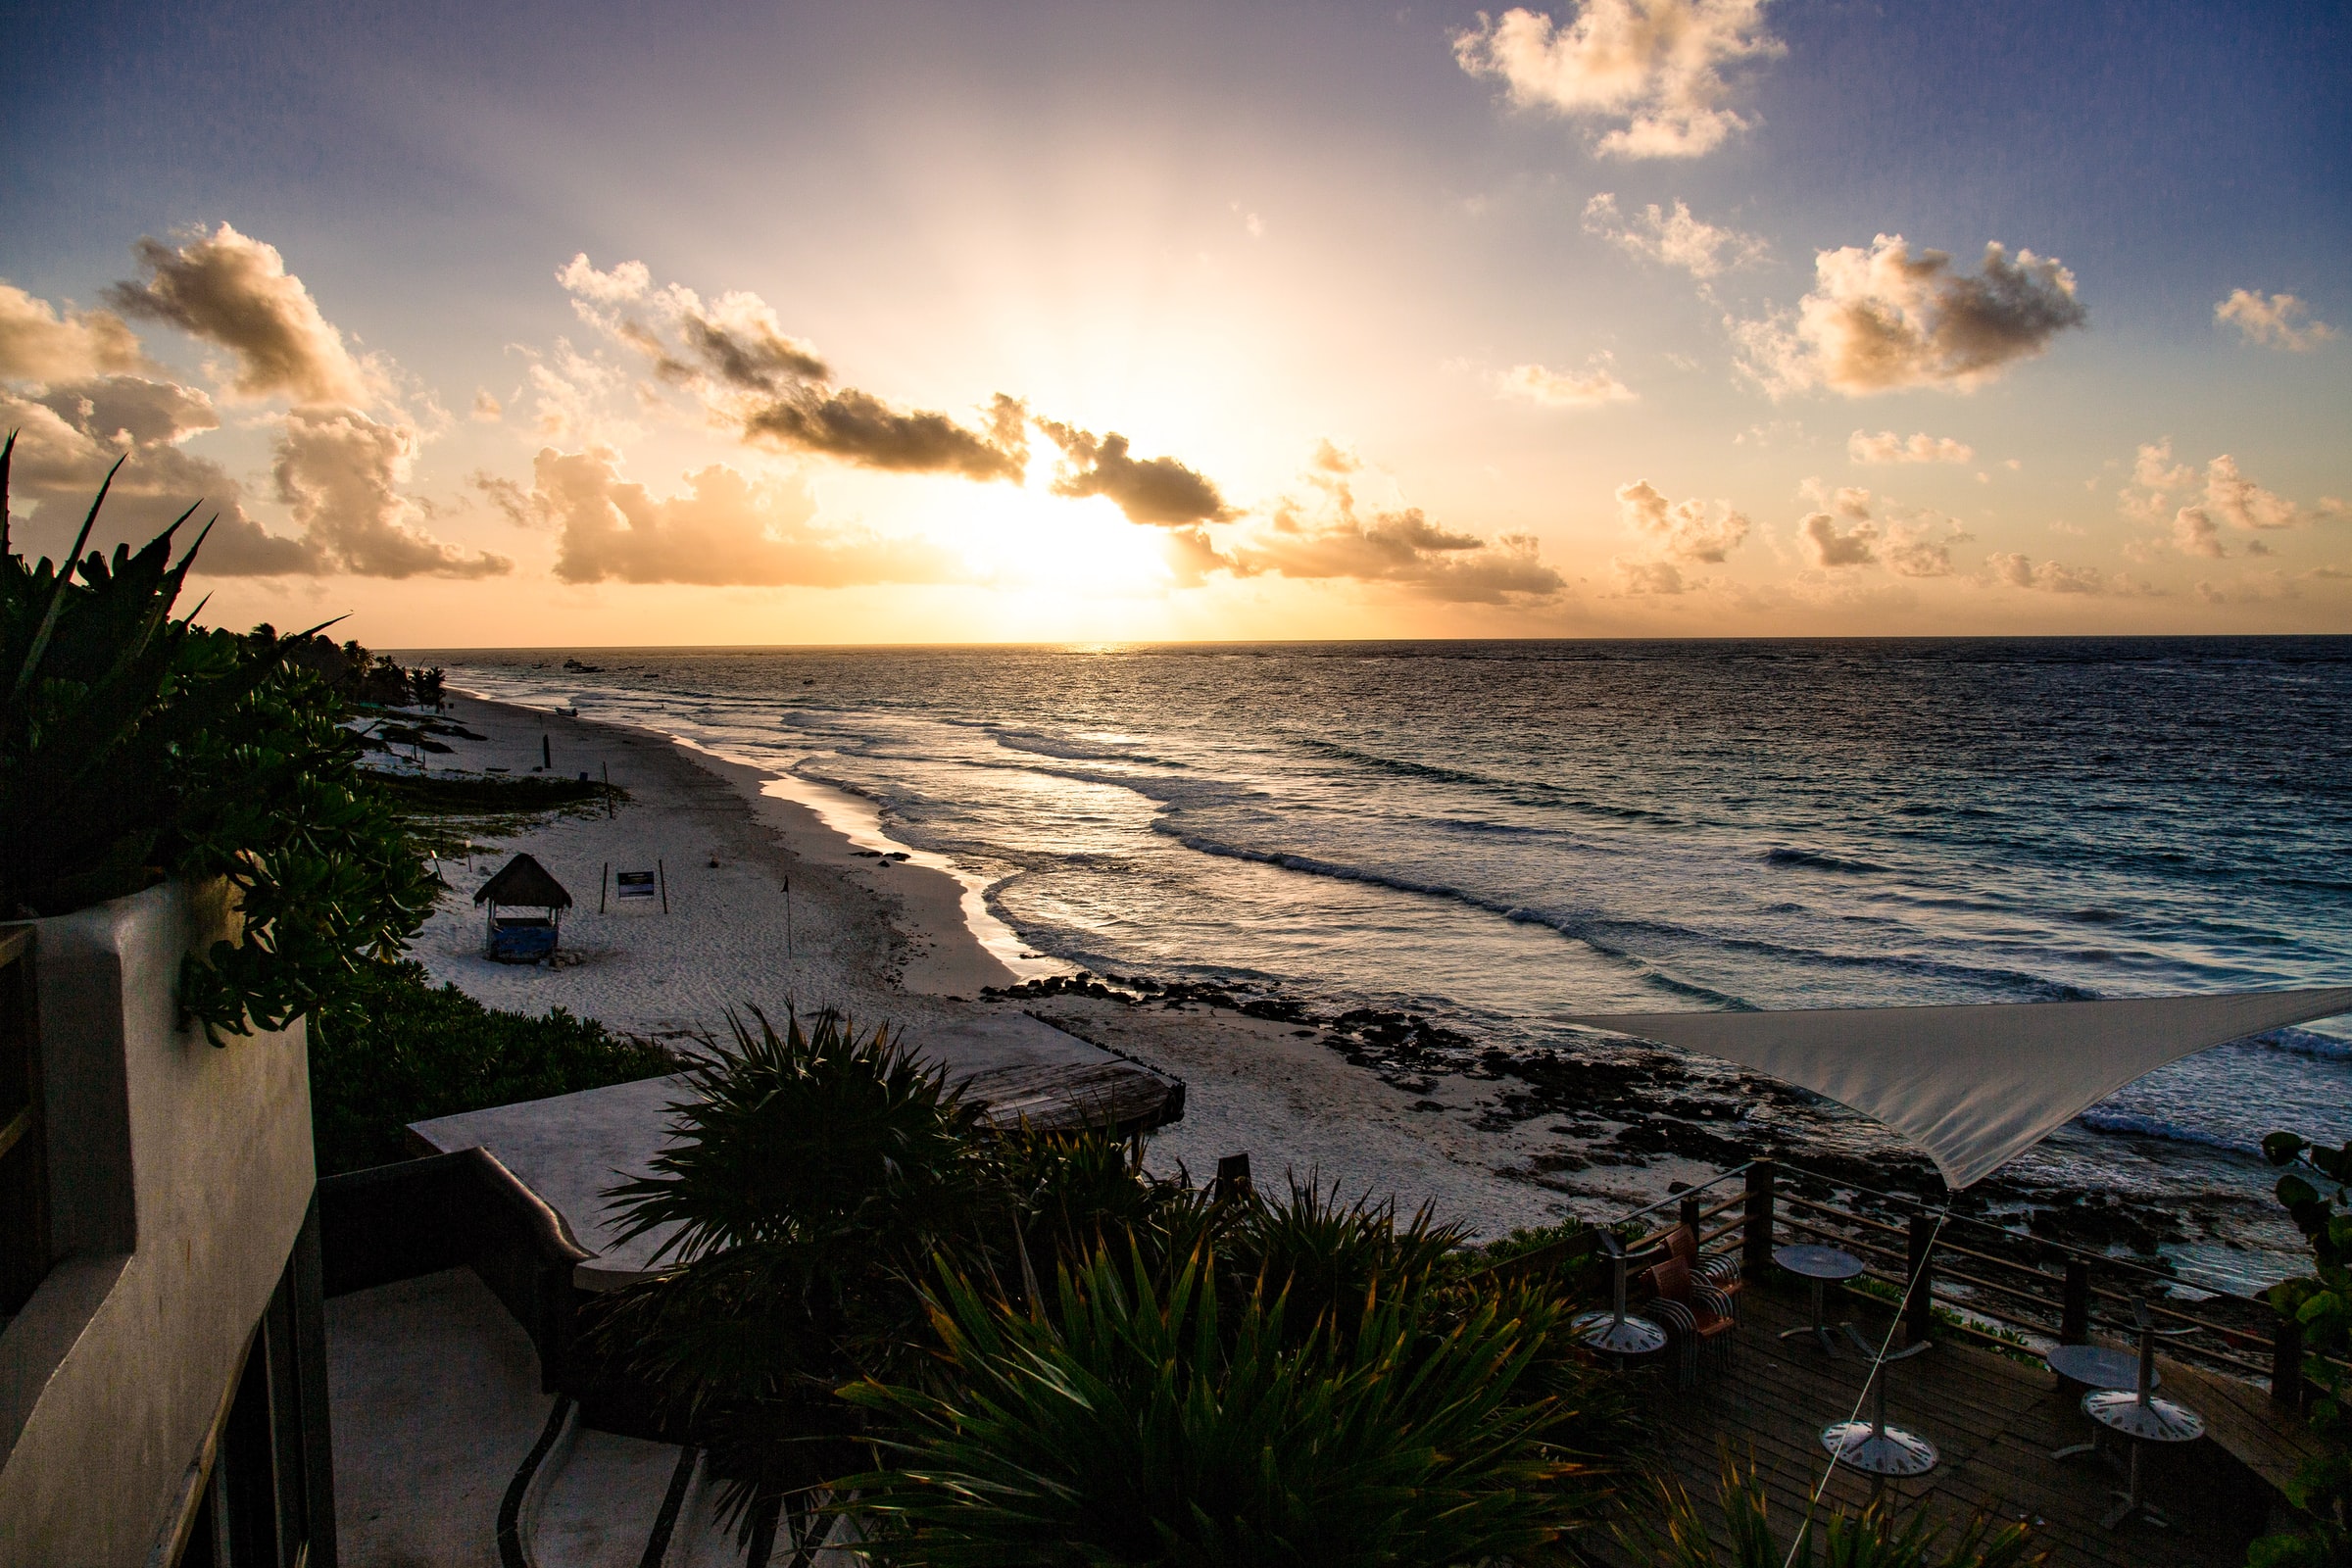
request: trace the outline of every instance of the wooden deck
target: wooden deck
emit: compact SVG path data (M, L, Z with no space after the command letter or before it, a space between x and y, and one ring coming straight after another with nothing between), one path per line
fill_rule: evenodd
M1889 1484L1904 1500L1957 1525L1978 1514L2031 1522L2053 1566L2128 1565L2132 1568L2242 1568L2246 1542L2263 1528L2275 1500L2271 1482L2288 1473L2305 1440L2299 1424L2278 1416L2261 1391L2165 1363L2166 1391L2208 1417L2209 1438L2143 1459L2143 1494L2159 1499L2170 1529L2136 1518L2110 1532L2099 1523L2124 1482L2121 1468L2096 1455L2054 1462L2051 1449L2086 1441L2090 1425L2045 1368L1946 1340L1892 1368L1887 1421L1927 1437L1941 1452L1939 1467L1916 1481ZM1849 1417L1861 1389L1867 1361L1846 1343L1838 1356L1825 1356L1810 1337L1782 1342L1778 1331L1810 1321L1803 1295L1749 1285L1737 1349L1727 1363L1700 1366L1696 1388L1677 1391L1664 1370L1634 1371L1658 1439L1649 1470L1686 1488L1712 1525L1720 1520L1712 1505L1725 1450L1753 1463L1766 1477L1777 1535L1787 1544L1827 1465L1817 1435L1824 1425ZM1597 1531L1571 1548L1568 1558L1630 1566L1639 1560ZM1857 1509L1871 1494L1871 1480L1841 1470L1832 1477L1823 1501ZM1886 1329L1885 1308L1850 1298L1831 1315L1851 1317L1874 1346ZM1653 1494L1644 1483L1624 1489L1628 1505L1645 1512Z

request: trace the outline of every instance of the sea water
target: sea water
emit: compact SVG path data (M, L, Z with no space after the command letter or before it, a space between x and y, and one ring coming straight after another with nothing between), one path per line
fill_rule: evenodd
M1106 973L1249 979L1321 1006L1404 1008L1512 1050L1550 1050L1575 1039L1562 1017L1606 1010L2033 1001L2352 983L2352 637L1665 642L1511 642L483 653L439 654L457 687L650 727L871 800L893 838L947 857L986 885L988 905L1035 952ZM2100 1183L2101 1140L2166 1140L2258 1174L2257 1140L2281 1125L2332 1141L2352 1137L2352 1019L2220 1048L2150 1075L2085 1114L2058 1156L2085 1186Z

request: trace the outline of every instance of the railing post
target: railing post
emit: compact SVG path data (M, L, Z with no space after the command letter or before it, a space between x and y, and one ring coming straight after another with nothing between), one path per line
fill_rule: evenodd
M1681 1225L1688 1230L1694 1252L1700 1239L1700 1200L1694 1195L1684 1195L1678 1206L1678 1218Z
M2291 1411L2300 1411L2305 1399L2302 1333L2298 1319L2280 1313L2273 1343L2272 1396L2274 1402Z
M1933 1216L1915 1208L1908 1219L1907 1277L1911 1281L1904 1310L1905 1333L1907 1344L1924 1344L1931 1338L1934 1324L1933 1309L1934 1279L1932 1250L1936 1228Z
M2089 1323L2089 1283L2087 1263L2082 1257L2070 1255L2065 1259L2060 1339L2062 1344L2078 1345L2087 1343Z
M1771 1160L1756 1160L1747 1169L1744 1192L1742 1269L1745 1278L1762 1280L1770 1266L1774 1245L1774 1200L1775 1167Z

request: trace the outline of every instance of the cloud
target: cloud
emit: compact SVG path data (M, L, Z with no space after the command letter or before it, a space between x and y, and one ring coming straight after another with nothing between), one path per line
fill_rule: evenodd
M1874 547L1881 536L1877 525L1866 519L1841 532L1835 516L1825 511L1806 514L1797 527L1798 544L1816 567L1831 568L1874 564L1879 559Z
M403 425L379 423L356 410L297 410L288 416L272 468L278 499L290 507L309 546L328 568L396 579L417 576L471 578L504 574L514 565L507 558L485 553L472 555L433 539L416 522L425 509L399 491L413 470L418 447L416 432Z
M561 581L820 586L949 581L964 576L955 560L930 542L822 529L812 524L816 504L801 480L760 484L729 466L713 465L687 476L687 492L665 498L618 477L616 455L607 448L566 454L550 448L536 454L531 490L482 474L475 482L515 519L560 530L555 574Z
M1620 381L1607 368L1597 366L1588 371L1553 371L1539 364L1524 364L1498 377L1502 392L1550 408L1587 408L1638 400L1638 395Z
M1973 447L1952 438L1932 436L1922 431L1905 438L1890 429L1872 435L1858 429L1849 436L1847 450L1849 461L1858 465L1924 464L1941 463L1966 465L1976 457Z
M2337 335L2334 327L2316 319L2307 319L2308 308L2300 298L2290 293L2266 295L2238 287L2215 307L2215 319L2236 325L2245 341L2290 352L2308 352Z
M184 545L210 522L198 560L200 572L217 577L317 572L320 564L306 542L270 534L244 512L240 486L220 465L184 450L181 442L220 425L219 416L203 390L121 375L53 385L28 398L0 392L0 424L20 432L12 468L13 503L24 507L30 531L50 539L57 550L68 546L93 495L118 458L127 458L109 491L96 545L147 540L194 505L198 509L179 538Z
M146 362L135 337L120 317L105 311L59 313L48 303L11 285L0 283L0 380L45 383L84 380L108 373L139 369Z
M2225 453L2209 462L2206 474L2206 502L2223 519L2243 530L2272 530L2295 527L2311 520L2299 507L2242 475L2233 458Z
M1363 483L1379 481L1353 454L1324 440L1301 478L1304 495L1286 495L1274 504L1267 520L1241 536L1227 552L1195 564L1198 570L1222 565L1241 577L1269 572L1298 579L1348 579L1397 584L1422 597L1448 603L1516 604L1554 597L1566 587L1562 576L1540 560L1538 542L1529 535L1504 535L1491 542L1476 535L1451 531L1432 522L1418 507L1366 505L1357 494ZM1204 532L1196 529L1191 536L1200 549L1209 549Z
M989 431L976 431L940 413L901 411L854 387L835 390L803 387L750 412L742 423L746 437L887 471L951 473L977 480L1018 480L1025 470L1027 452L1025 406L1000 393L991 408Z
M2248 554L2269 554L2259 534L2307 525L2329 514L2326 503L2309 511L2251 480L2229 453L2213 458L2201 471L2189 465L2176 463L2170 438L2137 447L2131 483L2118 493L2124 514L2148 525L2169 524L2170 543L2182 553L2213 560L2229 556L2223 528L2258 535L2247 543Z
M1102 436L1054 421L1040 420L1037 426L1061 449L1062 459L1053 485L1054 494L1076 498L1102 496L1112 501L1131 521L1161 527L1185 527L1231 519L1233 515L1214 483L1169 456L1139 460L1130 456L1128 439L1117 431Z
M1499 79L1513 104L1615 124L1596 144L1600 154L1642 158L1687 158L1706 154L1751 123L1729 106L1736 94L1726 72L1747 61L1778 56L1785 47L1765 30L1762 0L1571 0L1564 24L1542 13L1514 7L1496 21L1481 13L1478 26L1457 33L1452 42L1459 67L1474 76Z
M2009 552L1987 556L1986 564L1993 581L2017 588L2067 595L2132 597L2159 597L2162 591L2123 575L2109 577L2093 566L2068 564L2050 559L2036 563L2021 553Z
M2057 261L1988 243L1977 272L1956 271L1945 252L1912 249L1902 237L1880 234L1869 248L1847 247L1816 254L1816 285L1792 314L1728 324L1740 349L1741 368L1774 397L1821 386L1854 397L1920 385L1971 390L2022 361L2039 356L2059 332L2085 324L2087 314L2077 297L2075 276Z
M2301 598L2301 592L2282 570L2272 570L2247 573L2227 584L2201 579L2194 587L2195 594L2203 602L2216 605L2277 602ZM2316 570L2308 575L2318 577L2336 574Z
M1730 270L1762 262L1769 254L1769 245L1759 236L1695 220L1685 201L1677 200L1670 215L1653 202L1629 222L1620 213L1612 192L1593 195L1583 211L1585 231L1606 238L1637 257L1674 267L1703 281Z
M608 270L597 270L582 253L557 271L557 279L572 296L575 313L606 336L644 357L660 381L686 392L713 421L735 428L744 439L887 471L948 473L982 481L1021 479L1028 457L1026 405L999 393L976 429L943 413L902 409L867 391L836 384L830 366L812 345L786 332L773 309L756 294L735 290L709 304L683 285L655 286L643 263L625 262ZM595 372L567 376L535 365L535 379L544 381L542 401L557 412L541 421L549 434L577 433L585 427L577 407Z
M228 350L237 363L229 387L248 398L281 395L305 405L367 405L381 391L381 372L350 356L340 332L325 320L301 279L287 272L276 248L241 234L225 221L210 235L199 234L178 247L146 236L133 249L147 275L143 282L116 284L107 291L108 302L128 316L162 321Z
M1744 541L1751 527L1749 519L1721 500L1715 504L1715 514L1710 518L1704 502L1695 498L1673 504L1644 479L1616 489L1621 522L1664 557L1678 562L1720 564Z
M486 389L477 389L469 411L469 417L476 422L496 423L504 417L504 409L499 399Z
M1897 523L1893 528L1885 552L1885 562L1889 570L1900 576L1927 578L1951 575L1954 569L1950 552L1950 544L1972 537L1960 531L1943 540L1933 539Z
M1668 563L1616 558L1611 562L1621 593L1638 596L1646 595L1670 596L1685 593L1690 586L1676 566Z

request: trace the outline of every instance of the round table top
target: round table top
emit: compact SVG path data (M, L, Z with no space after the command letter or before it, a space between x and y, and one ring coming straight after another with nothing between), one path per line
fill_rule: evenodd
M1830 1281L1845 1280L1861 1275L1865 1269L1863 1261L1852 1254L1832 1247L1804 1244L1783 1246L1774 1250L1773 1258L1780 1266L1802 1277Z
M2057 1375L2094 1390L2137 1390L2137 1355L2131 1351L2085 1345L2061 1345L2045 1353L2045 1362ZM2161 1373L2151 1371L2152 1387L2161 1383Z

